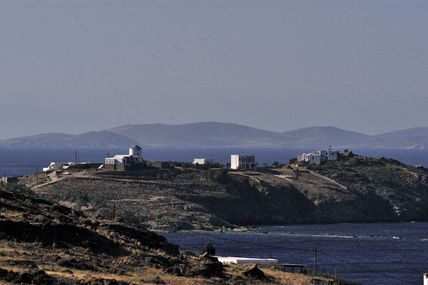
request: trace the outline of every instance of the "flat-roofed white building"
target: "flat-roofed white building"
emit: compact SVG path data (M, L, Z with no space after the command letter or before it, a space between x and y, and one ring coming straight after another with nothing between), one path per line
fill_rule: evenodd
M340 151L333 151L330 145L329 148L327 152L327 160L338 160Z
M238 257L229 257L215 256L218 260L220 262L224 264L255 264L265 266L272 266L278 264L278 259L262 258L258 258Z
M203 158L194 158L192 164L195 165L210 165L215 164L215 161L213 159Z
M254 155L244 155L232 154L231 157L231 163L230 165L231 169L238 170L252 170L256 169L257 165Z

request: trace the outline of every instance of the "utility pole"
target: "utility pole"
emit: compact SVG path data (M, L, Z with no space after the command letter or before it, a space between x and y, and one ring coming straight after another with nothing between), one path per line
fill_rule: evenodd
M314 248L314 274L317 275L318 267L318 256L319 250L318 248Z
M113 220L117 219L116 218L116 207L114 202L113 204Z

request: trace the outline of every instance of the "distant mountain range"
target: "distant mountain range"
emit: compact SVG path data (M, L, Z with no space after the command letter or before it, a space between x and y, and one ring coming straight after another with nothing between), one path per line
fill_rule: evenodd
M0 147L127 147L134 144L139 144L143 146L164 147L258 147L273 148L277 147L286 148L325 148L330 145L337 148L414 148L423 149L428 148L428 128L415 128L375 135L368 135L333 127L315 127L305 128L284 132L274 132L236 124L226 123L206 122L175 125L157 124L128 125L101 131L93 131L77 135L54 133L0 140Z

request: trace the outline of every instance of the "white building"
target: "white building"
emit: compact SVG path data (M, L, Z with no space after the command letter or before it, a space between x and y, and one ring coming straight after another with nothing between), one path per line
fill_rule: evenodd
M215 164L215 161L213 159L201 158L194 158L192 164L195 165L201 165L199 166L206 165L210 165Z
M73 166L77 165L76 164L75 162L69 162L67 163L63 165L62 164L62 169L66 170Z
M273 266L277 264L278 264L278 259L258 258L237 257L229 257L215 256L218 260L220 262L224 264L255 264L263 266Z
M43 170L43 172L47 172L59 170L60 168L60 167L57 163L53 162L52 161L48 167L44 167Z
M327 152L327 156L328 156L327 160L331 160L333 161L338 160L339 155L339 151L333 151L330 145L329 148Z
M330 146L328 150L321 150L310 153L304 153L300 154L297 158L298 162L306 162L310 164L315 164L319 165L327 161L333 161L338 159L339 151L333 151Z
M297 157L299 158L297 158L299 162L307 162L311 164L321 164L322 160L321 155L317 153L302 153L302 154Z
M422 284L427 285L428 285L428 273L424 273L423 278L424 283Z
M129 154L125 155L116 155L112 157L105 158L105 165L106 169L119 170L126 170L133 167L137 165L143 165L144 161L142 155L142 149L140 146L136 145L130 148L129 149Z
M255 156L251 155L242 155L235 154L231 155L231 163L230 165L231 169L238 170L252 170L256 169L257 165L256 161L255 160Z

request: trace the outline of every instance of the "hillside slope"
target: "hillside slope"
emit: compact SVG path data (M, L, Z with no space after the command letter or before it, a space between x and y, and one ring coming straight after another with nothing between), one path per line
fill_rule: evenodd
M312 166L309 168L318 173L336 181L345 186L348 192L353 194L364 204L354 208L349 215L353 214L354 217L358 217L361 209L368 215L372 217L370 221L427 221L428 203L428 171L424 168L416 168L411 166L407 166L395 160L383 158L378 159L362 157L354 157L338 162L331 161L323 166Z
M206 255L200 256L190 253L180 252L177 246L169 243L165 238L147 230L114 220L98 219L92 218L66 207L44 200L17 193L17 189L5 189L0 187L0 284L81 285L94 285L105 284L116 285L139 284L274 284L310 285L313 277L265 269L255 278L250 273L249 267L237 266L224 267L217 259Z
M370 222L428 221L428 170L403 165L395 160L366 158L358 156L320 166L311 166L296 173L289 169L276 169L254 172L229 172L223 169L214 169L208 170L189 167L177 167L159 172L155 170L122 173L93 171L83 175L67 177L55 183L40 187L35 190L42 196L90 213L110 217L114 206L117 214L128 221L151 228L174 231L199 229L210 230L225 227L250 226L272 224ZM35 181L27 179L21 182L31 187Z

